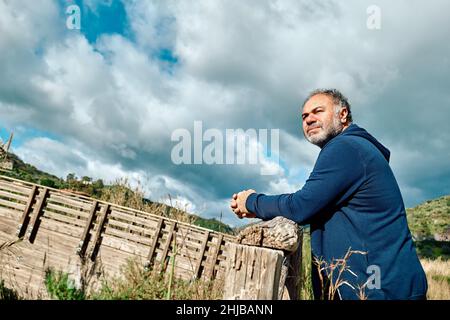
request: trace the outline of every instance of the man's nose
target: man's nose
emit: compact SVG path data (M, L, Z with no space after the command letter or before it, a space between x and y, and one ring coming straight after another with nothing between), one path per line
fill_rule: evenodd
M310 115L308 115L305 119L305 121L308 126L315 123L317 120L314 116Z

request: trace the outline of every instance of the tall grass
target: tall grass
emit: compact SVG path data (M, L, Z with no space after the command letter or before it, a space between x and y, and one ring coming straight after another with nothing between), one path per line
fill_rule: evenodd
M302 264L301 279L300 284L301 282L300 294L299 296L300 300L312 300L314 299L312 287L311 271L312 263L311 251L310 236L310 228L303 228L302 255Z
M450 260L444 260L440 258L435 260L425 259L421 259L422 265L427 276L428 286L427 299L432 300L450 300Z
M172 201L170 194L167 199L170 203L170 207L164 204L155 202L151 202L145 199L143 187L138 180L136 187L132 187L127 178L122 178L116 180L111 186L105 187L100 198L100 200L131 208L150 213L159 215L182 222L192 224L197 220L196 216L188 213L186 205L184 209L178 201Z
M197 279L189 281L178 279L173 276L173 271L166 274L157 269L146 270L137 263L133 261L129 261L123 271L122 276L114 278L112 281L104 282L99 291L89 296L90 299L113 300L121 300L125 299L140 300L160 300L167 299L176 300L180 299L193 300L222 299L222 284L218 281L205 281ZM170 263L174 263L173 259Z

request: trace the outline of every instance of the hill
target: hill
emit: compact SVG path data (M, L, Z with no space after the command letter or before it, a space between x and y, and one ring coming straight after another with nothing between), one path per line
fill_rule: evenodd
M416 240L429 240L433 239L437 241L450 241L450 196L444 196L437 199L427 201L413 208L407 209L407 216L410 229Z
M440 257L445 260L450 260L450 196L448 195L433 200L429 200L413 208L407 209L407 217L409 226L414 239L419 256L433 259Z

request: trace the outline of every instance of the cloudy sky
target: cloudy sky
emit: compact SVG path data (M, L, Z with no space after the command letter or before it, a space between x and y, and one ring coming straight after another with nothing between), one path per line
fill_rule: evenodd
M349 98L356 123L369 131L392 151L391 165L399 183L407 208L450 192L450 89L450 19L450 2L445 0L351 1L252 0L148 1L56 1L0 0L0 136L5 140L12 129L16 134L11 150L29 163L63 178L70 172L111 181L124 176L142 183L149 199L166 202L170 193L173 201L205 217L218 217L223 213L222 221L234 225L242 224L228 208L230 194L248 188L271 194L292 192L302 187L315 162L319 149L307 143L301 132L299 106L309 91L318 87L337 87ZM176 143L170 140L175 129L184 128L193 133L194 121L202 121L203 129L279 129L279 163L275 164L263 158L260 165L175 165L171 159L171 152ZM80 7L81 29L68 29L66 8L74 4ZM272 175L260 175L260 168L265 165L276 167ZM377 5L379 16L375 14L371 5Z

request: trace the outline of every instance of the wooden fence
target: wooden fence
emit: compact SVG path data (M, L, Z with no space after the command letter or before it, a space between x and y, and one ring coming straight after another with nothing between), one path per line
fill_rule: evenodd
M198 278L206 280L213 279L224 279L226 254L224 245L236 242L236 237L169 219L162 216L128 208L63 191L26 182L0 175L0 244L22 238L21 241L0 253L0 278L4 280L6 285L12 286L25 296L31 298L38 298L44 295L43 281L45 270L49 267L68 272L76 278L80 278L86 264L101 266L102 273L106 278L117 276L128 259L133 259L145 266L154 266L165 269L170 258L174 253L174 243L176 243L176 262L174 273L176 277L187 280Z

